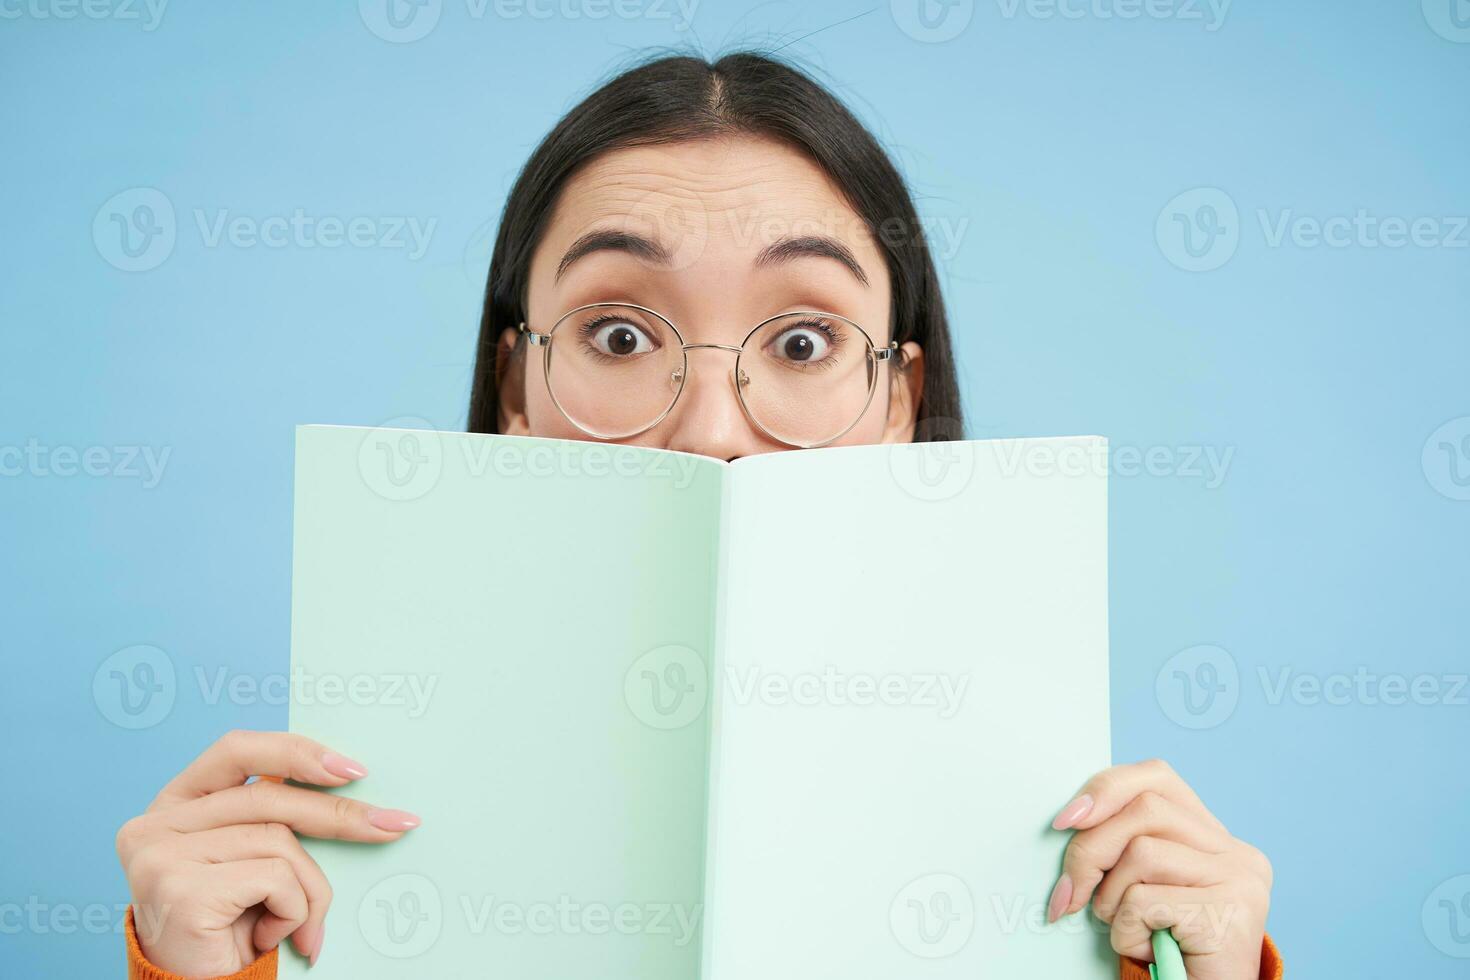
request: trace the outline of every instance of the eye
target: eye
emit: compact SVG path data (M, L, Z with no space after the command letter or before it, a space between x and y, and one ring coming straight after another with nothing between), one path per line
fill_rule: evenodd
M773 338L768 347L776 357L797 363L813 363L822 361L830 352L833 345L828 330L824 325L815 323L809 324L804 323L788 327Z
M621 318L591 323L584 330L588 341L598 353L615 357L629 357L650 352L658 346L640 327Z

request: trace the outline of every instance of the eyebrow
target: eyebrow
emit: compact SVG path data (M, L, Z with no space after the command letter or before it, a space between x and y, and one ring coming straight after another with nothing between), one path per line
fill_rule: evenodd
M561 258L555 276L558 281L570 266L588 255L603 251L623 252L645 261L666 266L671 260L671 253L665 246L654 240L632 232L616 229L606 229L587 233L576 240ZM827 258L839 262L864 286L869 285L869 278L851 250L842 242L826 236L799 236L779 240L763 248L754 262L757 267L784 264L803 257Z
M868 276L850 249L840 241L826 236L802 236L783 239L773 243L762 250L756 260L756 266L782 264L803 257L816 257L837 260L865 287L869 284Z
M561 258L554 279L559 280L568 268L577 261L591 254L602 251L614 251L628 253L639 259L661 265L668 265L671 258L669 250L658 242L634 233L615 229L608 229L587 233L576 240Z

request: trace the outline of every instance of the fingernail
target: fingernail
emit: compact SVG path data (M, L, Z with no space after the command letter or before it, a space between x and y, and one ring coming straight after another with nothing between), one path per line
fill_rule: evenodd
M323 923L319 930L315 947L312 952L309 959L309 967L314 967L320 954L324 939L325 927Z
M363 765L351 759L334 752L327 752L322 756L321 765L331 774L342 778L355 780L367 776L367 770Z
M1053 829L1062 830L1073 827L1090 812L1094 804L1093 798L1087 794L1083 794L1071 801L1056 817L1052 823Z
M416 815L406 811L391 809L374 809L369 811L367 819L371 826L384 831L393 832L401 832L413 829L419 826L422 820Z
M1054 886L1049 900L1047 917L1049 922L1056 922L1069 906L1073 896L1073 885L1069 875L1064 872Z

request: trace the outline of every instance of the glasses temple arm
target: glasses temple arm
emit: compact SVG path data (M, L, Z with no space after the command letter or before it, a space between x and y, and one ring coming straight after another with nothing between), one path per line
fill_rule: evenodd
M529 343L534 346L545 346L549 345L551 338L549 334L541 334L529 329L523 320L517 326L518 332L526 336Z

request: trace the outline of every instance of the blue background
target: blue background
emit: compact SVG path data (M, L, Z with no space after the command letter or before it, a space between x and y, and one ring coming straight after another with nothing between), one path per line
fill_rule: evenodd
M609 71L648 47L777 46L814 69L874 127L910 177L929 228L958 234L959 249L940 253L973 437L1100 432L1119 447L1159 450L1154 474L1115 473L1112 489L1113 709L1116 758L1167 757L1231 829L1273 858L1277 879L1270 922L1294 977L1464 976L1470 952L1437 900L1464 896L1470 871L1467 690L1448 696L1470 666L1470 501L1462 484L1470 459L1470 234L1452 219L1470 213L1470 39L1439 1L1234 2L1214 30L1208 6L1125 19L1126 0L1072 0L1073 17L995 0L948 8L967 24L950 40L924 41L911 3L702 3L681 31L667 2L596 20L575 0L544 15L443 0L432 32L408 44L377 36L373 4L177 3L151 29L116 5L67 20L57 0L1 10L0 452L0 552L4 831L0 852L0 974L121 976L121 938L105 932L16 924L25 903L77 907L127 901L112 835L177 770L225 729L282 727L284 705L203 695L194 670L263 677L288 665L292 427L303 422L370 424L409 414L448 428L463 426L483 278L496 219L517 168L554 120ZM209 245L194 217L292 215L435 220L422 257L401 248ZM178 670L175 706L156 726L127 731L91 686L104 659L136 643L158 647ZM123 272L109 199L137 186L161 192L177 213L175 248L147 271ZM1274 222L1359 212L1436 221L1438 244L1387 247L1368 232L1337 246L1271 241ZM1438 684L1433 703L1391 705L1357 692L1338 705L1273 691L1282 671L1325 681L1357 670ZM1238 210L1198 272L1167 229L1211 227L1209 213L1165 206L1193 188L1218 188ZM109 476L65 475L66 465L15 466L26 445L107 449ZM170 453L156 487L130 472L116 446ZM1188 462L1192 449L1232 454L1220 480Z

